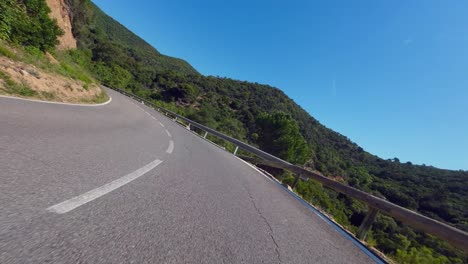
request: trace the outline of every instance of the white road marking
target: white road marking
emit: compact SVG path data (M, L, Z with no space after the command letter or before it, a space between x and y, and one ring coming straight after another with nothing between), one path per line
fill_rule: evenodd
M112 101L112 97L109 96L109 100L103 103L95 104L84 104L72 103L56 102L39 100L23 98L11 96L0 95L0 98L5 98L19 100L34 102L40 103L55 104L60 105L79 106L93 106L91 107L99 106L103 106L108 104Z
M60 203L47 208L47 211L52 212L59 214L63 214L73 210L78 207L94 200L110 192L115 190L132 181L140 177L153 169L157 166L163 162L157 159L152 162L137 170L102 186L70 199Z
M166 128L165 131L169 137L173 137L172 136L168 130Z
M233 157L235 157L239 160L243 162L244 163L258 172L266 178L270 180L271 181L272 181L274 180L263 172L258 169L258 168L242 159L236 156Z
M141 107L137 104L132 101L131 101L132 103L144 112L153 119L157 121L158 119L153 116L148 112ZM164 127L164 125L160 122L159 122L162 127Z
M166 151L166 152L170 154L172 153L174 148L174 144L173 140L170 140L168 148Z

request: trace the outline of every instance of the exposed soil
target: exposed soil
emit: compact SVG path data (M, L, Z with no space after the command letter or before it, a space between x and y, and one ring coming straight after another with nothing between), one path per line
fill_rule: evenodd
M58 38L61 43L56 47L61 50L69 49L73 49L77 47L77 43L72 33L72 28L68 5L66 4L64 0L46 0L47 3L51 10L51 13L49 13L50 18L56 19L59 26L64 32L64 34Z
M87 85L81 81L71 79L36 68L35 66L16 61L11 60L0 55L0 71L6 74L13 82L20 84L24 84L32 90L38 93L34 97L45 100L75 103L90 102L94 102L102 96L102 90L98 85L94 84ZM0 93L4 94L8 94L5 81L0 79ZM18 96L16 93L12 95Z

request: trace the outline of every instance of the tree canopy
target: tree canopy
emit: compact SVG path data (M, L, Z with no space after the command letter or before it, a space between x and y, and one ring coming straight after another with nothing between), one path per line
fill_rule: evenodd
M274 112L270 114L266 113L260 114L256 122L258 129L258 137L257 142L261 149L269 153L281 158L294 164L304 164L309 158L309 150L306 142L299 131L299 127L296 121L294 120L288 115L283 112Z
M2 0L0 3L0 38L23 46L31 46L39 49L43 51L54 48L58 43L57 37L64 33L62 31L58 26L55 20L50 19L48 15L51 10L45 2L44 0Z

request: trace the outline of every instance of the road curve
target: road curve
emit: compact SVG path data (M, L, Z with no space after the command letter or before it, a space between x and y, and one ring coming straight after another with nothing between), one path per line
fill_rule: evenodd
M0 97L0 258L0 263L266 263L373 263L375 260L317 215L272 181L234 156L203 140L154 111L112 91L107 92L114 98L110 104L94 107L47 104Z

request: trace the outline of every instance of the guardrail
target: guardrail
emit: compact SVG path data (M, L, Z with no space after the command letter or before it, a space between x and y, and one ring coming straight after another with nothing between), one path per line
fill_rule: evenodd
M239 148L256 155L258 158L241 156L243 159L252 163L288 170L292 172L296 175L292 188L294 188L300 178L306 180L310 178L319 182L325 186L333 190L366 203L369 207L369 211L360 226L357 233L357 238L363 240L375 219L378 212L388 215L414 228L438 237L448 242L454 246L468 253L468 233L441 222L402 207L385 200L336 181L314 172L305 169L290 163L245 143L215 130L193 121L169 110L165 109L146 100L120 89L109 88L132 98L151 107L167 116L171 116L176 121L179 119L187 123L189 128L193 126L205 132L204 137L205 139L208 133L236 145L234 152L235 156Z

